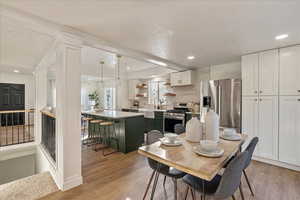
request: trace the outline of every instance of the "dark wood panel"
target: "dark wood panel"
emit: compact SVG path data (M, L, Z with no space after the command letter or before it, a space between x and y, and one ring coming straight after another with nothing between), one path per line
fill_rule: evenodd
M19 110L24 110L25 108L25 85L23 84L0 83L0 111ZM22 125L24 124L25 120L25 114L23 113L16 113L12 114L1 114L1 126Z

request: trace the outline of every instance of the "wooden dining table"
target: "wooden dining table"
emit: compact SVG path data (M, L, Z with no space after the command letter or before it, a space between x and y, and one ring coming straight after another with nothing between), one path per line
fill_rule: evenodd
M233 141L225 140L220 138L218 145L220 148L224 149L224 153L222 156L215 158L211 158L198 155L192 149L199 144L199 142L195 143L184 140L185 134L181 134L179 137L183 140L183 144L179 146L165 146L159 141L152 144L143 146L139 148L138 153L148 158L150 158L158 162L177 169L181 171L192 175L200 178L207 181L211 181L223 167L240 149L248 135L242 134L242 139L238 141Z

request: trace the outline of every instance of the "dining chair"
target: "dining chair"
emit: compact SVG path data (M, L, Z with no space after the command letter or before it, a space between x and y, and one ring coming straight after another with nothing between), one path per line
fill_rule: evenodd
M244 150L249 152L248 155L243 172L244 175L248 186L250 190L252 196L254 196L254 193L252 188L250 182L246 173L246 168L250 165L255 148L259 140L259 138L257 137L253 137L250 142L246 148L246 149ZM242 199L244 199L244 195L241 185L240 187L240 191ZM227 162L224 166L224 168L226 168L228 164L234 157L232 159Z
M152 188L151 199L153 199L158 180L160 174L162 174L168 177L172 178L174 185L174 199L176 200L177 198L177 180L185 176L187 174L185 173L168 166L158 162L150 158L147 158L149 166L153 171L151 175L145 192L143 198L143 200L145 200L146 197L150 186L153 179L154 177L154 182ZM156 130L152 130L146 134L146 145L149 145L158 141L160 140L158 139L163 137L163 135L160 131Z
M244 151L238 155L229 163L222 176L217 174L211 181L207 181L192 175L187 175L183 177L183 181L188 185L185 196L186 200L189 190L191 189L192 196L193 200L195 196L193 191L195 190L201 193L201 200L205 200L206 195L212 196L216 199L225 199L231 197L235 200L234 192L240 187L240 183L242 174L246 161L248 157L248 151Z
M247 157L243 171L243 173L245 177L246 181L251 192L252 196L254 196L254 192L253 191L247 175L246 172L246 167L247 169L249 165L250 165L254 151L257 144L259 140L259 138L257 137L253 137L248 146L246 147L245 151L246 151L250 152L248 153L248 157Z
M177 134L181 134L185 132L185 127L181 124L176 124L174 127L174 132Z

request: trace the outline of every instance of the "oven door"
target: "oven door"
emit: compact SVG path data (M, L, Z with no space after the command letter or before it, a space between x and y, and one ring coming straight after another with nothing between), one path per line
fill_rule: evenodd
M164 118L164 133L168 132L173 133L175 133L175 129L174 128L176 124L182 124L184 127L184 120L182 119L166 118Z

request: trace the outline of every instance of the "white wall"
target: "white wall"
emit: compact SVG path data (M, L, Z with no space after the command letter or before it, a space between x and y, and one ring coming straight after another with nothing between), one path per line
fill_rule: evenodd
M6 160L0 160L0 185L6 183L22 178L30 176L35 174L35 156L33 153L32 155L28 155L20 157L10 159Z
M25 84L25 109L35 107L35 79L34 75L26 74L8 73L0 72L0 82L3 83L10 83L21 84Z

